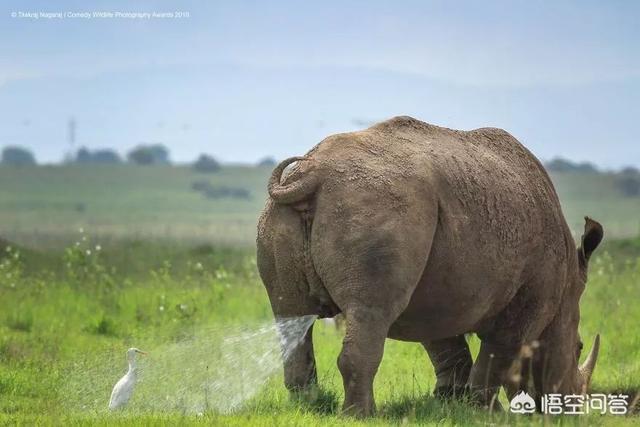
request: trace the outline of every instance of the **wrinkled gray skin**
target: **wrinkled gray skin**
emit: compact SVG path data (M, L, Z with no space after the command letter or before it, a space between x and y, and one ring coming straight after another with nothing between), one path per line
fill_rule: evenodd
M565 220L554 187L539 161L506 131L492 128L458 131L430 125L408 117L397 117L362 131L329 136L302 158L287 159L275 169L269 185L270 195L258 225L258 266L276 317L316 314L326 318L341 312L346 316L346 334L338 362L345 389L344 411L364 416L374 412L373 380L382 357L385 338L423 343L437 374L436 394L444 396L467 391L475 401L490 407L501 385L510 397L521 389L537 397L545 393L584 393L597 358L598 342L582 369L577 366L582 344L578 334L579 300L585 286L588 259L603 237L601 225L587 218L581 247L577 249ZM285 384L290 391L305 391L317 383L311 331L303 343L285 365ZM463 334L475 331L481 339L481 350L473 363ZM531 363L521 363L522 346L533 343L535 350ZM298 159L290 172L281 178L284 168Z

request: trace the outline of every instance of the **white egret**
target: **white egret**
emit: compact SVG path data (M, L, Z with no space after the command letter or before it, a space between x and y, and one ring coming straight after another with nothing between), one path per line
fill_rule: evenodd
M126 405L132 395L136 380L136 358L137 354L147 355L147 353L136 348L131 348L127 350L127 359L129 367L127 372L115 385L112 392L109 404L109 409L112 410L118 409Z

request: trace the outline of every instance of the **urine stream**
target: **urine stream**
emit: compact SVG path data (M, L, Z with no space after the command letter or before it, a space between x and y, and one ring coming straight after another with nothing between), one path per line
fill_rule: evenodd
M134 392L124 411L156 412L167 411L197 414L212 411L219 413L229 413L239 409L260 391L268 380L281 371L283 359L288 358L300 343L315 320L315 315L280 319L249 328L234 327L202 330L194 333L187 339L142 349L148 351L149 356L137 358L137 381ZM78 361L61 390L60 399L66 409L101 412L106 410L113 385L127 370L124 347L121 357L108 356L109 361Z

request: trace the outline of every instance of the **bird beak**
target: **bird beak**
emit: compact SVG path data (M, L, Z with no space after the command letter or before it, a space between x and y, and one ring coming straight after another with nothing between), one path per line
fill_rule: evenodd
M136 350L136 352L142 355L146 355L149 353L140 350Z

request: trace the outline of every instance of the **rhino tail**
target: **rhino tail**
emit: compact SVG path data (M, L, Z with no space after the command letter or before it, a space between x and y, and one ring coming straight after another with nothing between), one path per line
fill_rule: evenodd
M312 161L307 157L290 157L279 164L274 170L269 181L268 190L270 197L276 202L282 204L290 204L300 202L311 196L316 190L319 184L319 180L317 174L311 173L307 174L292 182L286 185L281 185L281 178L284 171L287 166L297 161Z

